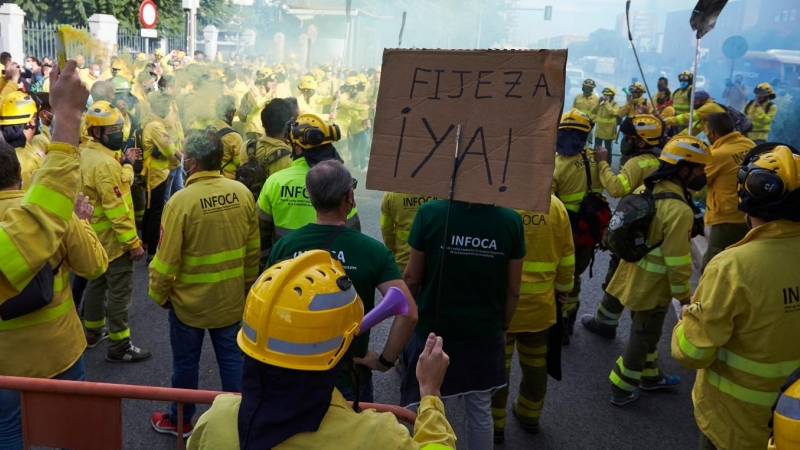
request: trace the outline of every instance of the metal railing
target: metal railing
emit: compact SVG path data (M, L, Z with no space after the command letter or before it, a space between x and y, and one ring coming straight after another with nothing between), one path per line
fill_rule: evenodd
M183 423L183 407L184 403L210 404L223 392L90 382L0 376L0 389L18 390L20 394L24 449L32 445L38 446L78 448L85 450L119 450L123 449L122 414L122 399L152 400L177 403L177 424ZM360 403L361 408L392 413L399 420L413 425L417 415L409 410L398 406L367 403ZM179 450L184 449L184 439L179 438L176 445Z
M41 59L46 56L56 58L56 30L59 24L35 22L27 21L23 27L23 49L26 56L33 56ZM85 30L85 27L76 27Z

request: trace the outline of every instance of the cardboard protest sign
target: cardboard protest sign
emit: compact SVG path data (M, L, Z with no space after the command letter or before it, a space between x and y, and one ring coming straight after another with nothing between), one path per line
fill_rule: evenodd
M381 85L379 91L367 183L369 189L419 194L447 198L453 169L456 149L456 129L460 123L461 129L455 199L477 203L492 204L549 213L557 128L563 108L567 50L482 51L416 50L384 50Z

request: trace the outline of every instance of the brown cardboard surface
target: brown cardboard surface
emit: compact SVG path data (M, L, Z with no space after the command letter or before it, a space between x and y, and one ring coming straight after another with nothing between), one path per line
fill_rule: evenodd
M554 165L557 127L563 109L567 50L422 50L386 49L384 53L367 182L369 189L429 195L447 199L454 166L457 125L461 125L459 160L454 199L476 203L491 204L548 213Z

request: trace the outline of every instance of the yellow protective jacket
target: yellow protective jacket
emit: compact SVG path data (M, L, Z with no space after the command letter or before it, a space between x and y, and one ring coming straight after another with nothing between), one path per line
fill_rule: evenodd
M556 323L556 293L570 293L573 289L573 279L575 262L573 236L568 213L562 202L556 196L551 196L550 213L542 214L518 209L523 221L526 247L528 251L524 257L520 298L508 332L513 333L543 331Z
M15 151L21 167L23 184L21 189L26 192L31 183L31 179L33 171L39 169L45 157L35 149L29 141L24 147L16 148Z
M91 220L91 226L97 235L111 261L142 245L137 234L131 188L133 177L133 168L130 164L120 165L119 154L106 148L100 142L88 141L82 144L81 157L81 171L83 182L82 192L89 197L94 210Z
M633 117L640 114L636 109L636 107L643 104L647 106L647 114L651 114L654 110L652 103L643 96L633 100L620 107L618 111L618 116L623 118L626 117Z
M619 198L632 192L644 184L644 179L658 168L660 163L657 157L651 153L645 153L634 156L627 161L620 171L619 175L615 175L613 171L607 162L603 161L599 163L599 174L602 184L611 197Z
M262 162L267 171L267 176L271 175L292 165L291 149L284 141L264 135L255 142L255 159ZM250 156L248 152L247 146L250 141L243 141L240 151L240 160L244 163L250 161Z
M577 109L585 114L589 115L591 118L593 115L593 109L598 105L599 101L599 97L596 93L592 93L591 95L587 97L582 93L579 93L574 99L573 103L572 108Z
M311 96L307 102L302 94L297 97L300 115L308 113L317 115L322 119L327 122L329 115L323 113L323 105L330 105L333 101L333 97L324 97L318 94Z
M235 175L236 171L241 164L240 152L243 142L242 138L237 132L227 132L221 139L223 149L223 153L221 173L228 179L235 179ZM231 129L233 127L221 119L217 119L212 122L211 126L215 129L217 133L226 128Z
M727 112L724 106L715 103L713 99L709 99L708 101L694 111L694 116L693 135L695 136L704 131L707 118L712 114L717 113L723 113ZM664 120L666 126L684 126L688 127L690 118L688 112L686 113L677 115L673 117L665 117Z
M258 220L253 196L243 184L226 178L216 171L202 171L191 175L187 180L185 188L175 193L165 206L161 224L161 238L156 255L149 267L150 278L149 295L161 306L170 299L177 315L183 323L196 328L220 328L241 321L246 295L258 275L260 250L260 236Z
M393 414L376 412L368 409L356 414L338 390L334 390L329 408L317 431L300 433L279 444L273 450L324 449L443 450L456 448L456 437L445 416L444 406L440 399L429 395L423 398L418 409L412 438L405 426L399 423ZM212 406L198 421L188 444L188 450L239 450L238 415L242 396L226 394L217 397Z
M34 149L38 153L43 155L46 154L47 148L50 143L52 139L49 127L43 126L40 132L33 137L30 144Z
M658 114L665 118L673 117L677 114L676 113L674 106L669 105L662 108L657 108L657 110Z
M76 312L69 281L70 270L87 279L96 279L106 270L108 263L106 254L88 223L77 218L70 209L67 228L54 253L42 259L54 269L58 266L58 271L54 274L53 301L43 308L15 319L0 322L0 375L42 378L50 378L70 368L86 349L86 340L80 320ZM0 217L13 210L21 211L20 206L30 198L23 191L0 191ZM39 238L33 235L33 240L21 241L19 247L20 257L40 257L45 255L39 251ZM21 226L31 226L32 218L21 218ZM3 284L3 294L0 305L8 298L7 290ZM6 251L17 250L13 244L7 249L3 247L4 258ZM28 192L37 192L35 188Z
M672 95L673 106L676 115L687 114L690 112L691 93L692 85L684 89L678 88L674 91Z
M555 170L552 185L552 193L562 201L567 209L577 213L581 202L587 191L588 183L584 161L581 154L570 156L564 156L557 153L555 163ZM591 191L598 193L603 193L603 187L599 175L594 149L587 147L584 150L590 163Z
M751 101L746 104L743 112L751 121L753 125L753 129L746 136L752 140L768 140L768 136L771 128L771 124L775 117L779 109L777 104L771 102L767 105L756 105L754 101Z
M0 217L0 302L20 292L58 249L72 217L75 199L80 186L80 169L78 152L76 148L65 143L53 142L49 146L41 168L35 172L28 190L20 205L6 210Z
M261 121L261 113L266 104L274 98L277 98L274 92L273 93L267 92L261 87L255 84L246 95L251 106L251 110L247 114L245 125L245 133L257 133L261 135L265 134Z
M741 224L745 222L744 213L738 210L738 198L737 175L742 162L747 153L755 146L754 142L743 136L739 131L735 131L718 139L711 147L711 153L713 161L712 165L705 166L705 172L708 180L707 189L706 210L704 221L706 226L727 223Z
M652 246L663 241L661 246L654 249L641 260L635 263L622 260L606 290L608 294L618 298L624 306L632 311L647 311L659 306L668 306L673 297L684 303L688 303L691 296L690 278L692 274L691 245L691 233L693 226L694 214L690 206L684 201L676 199L657 199L656 204L657 210L649 231L647 245ZM671 181L663 180L656 183L652 193L670 192L683 196L683 189ZM643 185L637 192L644 190Z
M354 99L346 99L340 97L336 112L336 118L332 121L339 126L343 137L352 135L363 130L363 125L361 122L361 113L369 111L369 106L365 104L359 103Z
M167 130L167 126L163 119L152 114L148 116L143 125L142 138L142 147L144 166L142 173L144 177L148 191L148 201L150 192L168 179L170 168L170 157L173 156L178 147L176 143Z
M138 114L140 118L147 118L151 112L151 108L147 99L147 94L142 86L138 83L134 83L131 87L131 93L138 101L136 108Z
M401 273L406 269L410 254L410 247L407 242L412 223L420 206L428 201L435 200L436 197L386 192L382 201L380 225L384 243L394 255Z
M698 286L693 302L673 331L671 348L673 357L684 367L699 369L692 393L696 421L700 429L720 450L739 449L763 449L771 432L766 423L772 417L771 406L778 396L779 389L789 375L800 366L800 295L800 223L775 220L750 231L743 240L716 256L707 266Z
M599 103L592 108L591 115L596 122L595 129L595 135L598 139L609 140L614 140L617 136L617 119L620 106L613 100L608 102Z

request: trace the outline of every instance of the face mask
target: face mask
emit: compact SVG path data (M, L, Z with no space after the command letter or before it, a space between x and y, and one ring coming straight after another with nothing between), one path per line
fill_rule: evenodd
M680 83L680 87L683 89L686 89L688 87L689 83L684 81Z
M592 94L593 90L590 88L583 88L582 91L585 96L588 96Z
M30 70L32 69L32 64L29 62L25 62L24 67L25 69Z
M657 104L662 105L666 103L666 99L662 97L658 97L656 100Z
M113 133L104 135L101 141L102 144L109 149L115 151L121 149L124 142L123 137L123 131Z
M93 73L94 77L99 78L101 76L101 72L100 70L97 70L93 71Z
M707 178L705 173L700 176L695 177L690 181L686 184L687 189L694 191L699 191L703 189L707 184Z

